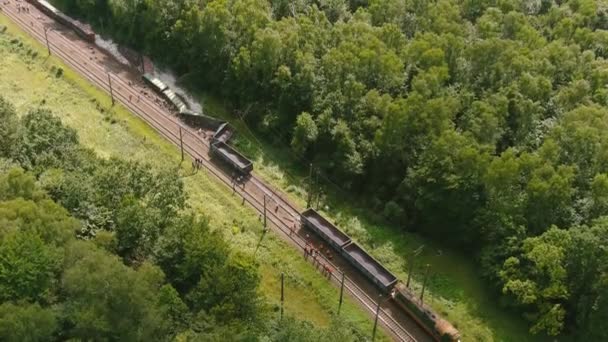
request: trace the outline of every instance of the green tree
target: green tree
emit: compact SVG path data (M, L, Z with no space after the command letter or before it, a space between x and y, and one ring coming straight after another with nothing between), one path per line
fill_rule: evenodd
M135 262L143 260L151 253L160 233L160 229L157 222L159 214L156 210L144 206L138 202L132 197L126 197L122 202L121 206L118 211L115 233L117 244L116 248L119 255L129 262Z
M16 147L19 125L19 121L14 106L1 96L0 97L0 157L7 158L13 157Z
M451 234L460 242L472 242L478 239L477 233L470 224L477 212L484 204L482 189L482 178L489 161L489 156L482 151L476 143L454 131L448 130L432 143L420 156L416 164L409 168L408 173L400 189L406 199L414 203L414 207L418 210L421 221L433 231L429 233L440 235ZM433 214L440 211L441 215Z
M45 168L54 167L60 167L64 166L69 168L74 166L78 144L77 134L74 130L63 125L59 118L55 117L51 112L45 109L39 109L28 112L22 119L22 127L19 139L19 150L16 158L24 169L32 170L37 169L38 172Z
M12 300L17 301L23 300L28 301L44 301L49 299L52 295L56 273L58 273L61 256L58 251L48 246L37 236L31 232L14 232L3 233L0 242L0 301Z
M313 118L309 113L303 112L298 117L291 144L295 151L301 154L305 153L310 145L316 141L318 134L318 130Z
M67 335L79 339L152 340L164 335L161 311L159 304L158 292L162 283L162 272L144 267L136 271L127 267L116 257L96 248L93 244L86 242L74 242L66 253L65 269L61 282L62 291L65 296L65 318L68 325Z
M59 320L56 313L51 309L43 308L37 304L31 304L23 303L15 304L8 302L0 304L0 339L7 342L38 341L47 341L55 339L56 334L59 330Z
M566 314L563 303L569 296L567 284L567 273L564 266L566 254L564 249L570 240L567 232L554 227L540 237L524 240L522 259L512 257L506 260L501 276L504 282L503 292L513 295L519 303L531 306L534 310L529 316L534 321L530 332L537 333L543 331L550 335L557 335L562 331Z

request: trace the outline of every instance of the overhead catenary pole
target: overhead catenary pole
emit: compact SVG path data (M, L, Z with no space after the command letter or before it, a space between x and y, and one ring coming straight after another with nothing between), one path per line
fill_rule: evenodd
M315 175L315 184L317 188L316 194L317 202L317 206L316 204L317 210L320 208L321 200L322 193L319 185L319 170L316 170Z
M312 204L313 188L313 180L312 175L313 169L313 165L314 164L310 163L309 178L309 185L307 203L307 208L310 208Z
M338 311L338 316L340 313L341 308L343 301L343 294L345 277L345 273L343 272L342 271L341 285L339 302Z
M51 53L49 42L48 39L47 32L49 29L48 27L45 27L44 30L45 39L47 47L48 54L50 57Z
M183 163L184 159L183 140L182 133L182 129L183 128L179 127L180 146L181 154L181 160Z
M280 315L281 321L283 318L283 314L284 308L283 310L284 302L284 274L282 271L281 276L281 302Z
M115 101L113 96L113 92L111 78L110 73L108 73L108 80L110 91L111 98L112 104L113 107L115 103Z
M264 213L263 211L264 217L264 229L268 228L267 227L267 222L266 205L266 195L264 195L263 200L263 205Z
M426 267L424 279L421 293L420 298L421 304L423 301L423 300L425 289L427 282L430 268L430 264L427 264Z
M139 56L142 72L142 74L145 74L145 67L143 55L140 51Z
M376 309L375 318L372 335L372 341L376 340L375 339L377 328L378 319L380 307L382 295L380 298L378 300Z
M412 254L409 259L408 262L409 266L408 267L408 275L406 285L406 287L410 288L410 283L413 271L414 261L414 255Z

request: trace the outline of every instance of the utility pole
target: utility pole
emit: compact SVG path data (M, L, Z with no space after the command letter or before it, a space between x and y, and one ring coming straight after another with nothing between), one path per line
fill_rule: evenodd
M317 199L317 211L320 207L320 206L322 194L319 184L319 170L316 170L315 175L315 183L314 183L317 187L316 195Z
M115 101L113 96L113 92L111 78L110 73L108 73L108 79L110 91L111 98L112 104L113 107L115 103Z
M48 28L49 27L45 27L44 29L45 39L47 47L48 54L50 57L51 53L50 47L47 34Z
M408 262L408 275L406 285L407 288L411 287L410 286L410 281L412 276L414 263L414 255L412 254L409 259Z
M284 308L283 310L284 304L284 274L282 271L281 276L281 306L280 314L281 322L283 318L283 314Z
M418 256L423 250L425 245L421 245L411 253L410 257L408 261L409 265L408 268L408 277L406 285L409 289L410 283L410 281L413 273L414 265L414 258Z
M145 66L144 62L143 53L142 55L140 51L139 57L142 71L142 74L145 74Z
M267 227L267 223L266 204L266 195L264 195L263 200L264 217L264 229L268 228Z
M311 208L312 203L313 189L313 180L312 175L313 169L313 165L314 164L310 163L309 178L309 185L307 203L307 208Z
M421 303L423 303L423 298L428 278L430 268L430 264L427 264L426 267L425 273L422 290L421 292L420 299Z
M179 129L180 144L181 156L181 160L183 163L184 159L184 155L183 144L182 132L182 128L180 126Z
M344 288L345 274L346 273L342 272L341 284L340 295L339 301L338 314L339 315L341 308L343 300L343 292Z
M375 320L373 328L372 337L372 342L375 340L376 333L379 313L382 296L380 295L379 299L378 300L376 309Z

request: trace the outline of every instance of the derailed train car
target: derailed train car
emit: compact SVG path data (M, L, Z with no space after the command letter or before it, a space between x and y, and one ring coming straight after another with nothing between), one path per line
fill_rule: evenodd
M93 43L95 42L95 35L94 31L90 27L90 26L66 15L53 6L48 2L44 0L25 0L30 3L44 13L48 15L55 20L75 31L77 34L87 41Z
M253 169L253 163L229 145L224 142L218 140L212 143L211 148L212 155L218 158L223 161L229 165L241 175L248 175Z
M253 163L248 159L229 145L227 143L233 133L228 123L190 110L184 101L163 82L155 76L147 73L141 76L145 82L157 93L166 99L171 103L178 113L179 117L187 123L196 127L203 127L207 129L215 130L211 140L210 150L213 157L224 162L241 175L249 175L253 169Z
M194 114L193 112L189 111L188 107L184 101L180 97L177 93L176 93L168 86L158 78L148 73L146 73L141 76L145 83L149 86L157 93L171 104L179 114L180 113L188 111Z
M169 88L166 84L159 79L150 74L146 73L142 75L142 78L146 84L147 84L156 92L161 95L162 95L163 92Z
M183 111L187 109L186 105L177 94L170 89L166 89L161 93L163 97L171 103L177 111L178 113Z
M442 342L460 342L460 335L457 329L447 321L441 318L428 307L415 297L413 293L389 271L351 239L351 238L313 209L309 208L301 214L301 224L312 230L337 251L352 265L361 272L382 291L386 294L391 294L395 303L411 316L414 320L436 340Z

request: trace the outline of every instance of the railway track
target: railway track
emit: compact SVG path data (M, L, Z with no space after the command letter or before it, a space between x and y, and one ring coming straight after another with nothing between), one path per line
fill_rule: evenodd
M83 42L77 43L71 40L58 31L47 31L49 50L102 90L110 93L109 77L112 83L112 91L115 98L131 111L146 122L161 135L179 147L180 143L179 133L181 129L184 151L192 157L204 160L203 167L239 195L260 214L264 214L264 198L269 208L274 202L275 210L266 210L266 215L271 227L285 239L303 252L307 242L298 235L292 234L293 218L299 217L300 211L274 189L266 184L254 175L246 181L239 184L231 177L223 172L212 163L208 154L209 142L199 136L196 131L185 125L176 117L171 115L160 103L157 97L142 96L140 90L145 89L123 79L124 75L110 73L93 57L82 49ZM30 22L12 6L3 6L3 12L29 34L44 44L46 27L35 19L34 15L28 16ZM381 308L377 320L397 341L417 341L403 326L392 317L390 313ZM353 280L345 276L344 285L345 291L371 314L375 314L377 301L360 288ZM337 272L331 275L330 281L340 287L342 274ZM337 269L333 263L322 255L319 255L323 262ZM139 96L140 102L132 101Z

